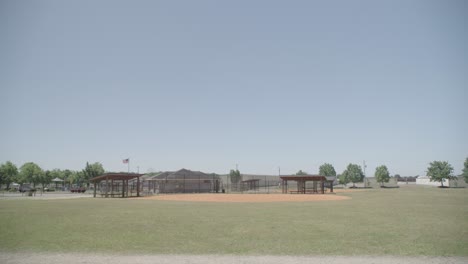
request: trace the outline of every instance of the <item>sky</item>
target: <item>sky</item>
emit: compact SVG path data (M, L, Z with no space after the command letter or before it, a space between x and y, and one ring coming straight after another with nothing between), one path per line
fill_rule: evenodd
M11 161L18 166L31 161L46 169L83 169L86 162L101 162L107 171L127 171L121 159L130 158L130 170L142 172L187 169L226 174L237 165L241 173L260 174L291 174L301 170L316 174L321 163L331 163L340 174L349 163L367 164L366 175L372 176L377 166L386 165L392 175L425 175L429 162L436 160L449 161L458 175L468 154L468 4L464 1L401 0L383 1L119 1L31 1L0 1L0 163Z

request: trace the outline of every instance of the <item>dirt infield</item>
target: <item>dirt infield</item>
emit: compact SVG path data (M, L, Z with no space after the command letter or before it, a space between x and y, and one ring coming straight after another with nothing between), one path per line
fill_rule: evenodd
M331 194L323 194L325 195L317 194L168 194L164 195L159 195L140 198L141 199L169 201L181 201L204 202L295 202L318 201L334 201L352 199L349 197Z

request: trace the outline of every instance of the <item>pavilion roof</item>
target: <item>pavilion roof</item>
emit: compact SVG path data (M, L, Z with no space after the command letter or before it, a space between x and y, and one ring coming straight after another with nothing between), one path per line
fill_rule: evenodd
M279 177L283 180L302 181L326 181L328 180L327 177L320 175L289 175L287 176L281 176Z
M110 180L129 180L133 179L138 178L144 174L130 173L106 173L99 176L90 179L91 182L99 182L103 180L109 179Z
M250 180L246 180L240 181L244 183L253 182L258 182L261 180L259 179L248 179Z

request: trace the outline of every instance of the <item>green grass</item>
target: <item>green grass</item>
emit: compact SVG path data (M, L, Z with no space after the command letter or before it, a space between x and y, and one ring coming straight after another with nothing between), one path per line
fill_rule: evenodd
M468 189L446 189L415 187L406 187L398 189L377 189L345 194L351 196L352 200L320 202L286 203L200 203L126 199L97 199L89 198L65 200L0 200L0 251L99 252L186 254L246 254L311 255L401 255L468 256Z

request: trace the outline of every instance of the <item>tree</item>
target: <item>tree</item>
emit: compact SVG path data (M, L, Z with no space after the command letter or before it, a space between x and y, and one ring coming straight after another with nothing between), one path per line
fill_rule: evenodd
M69 183L71 184L75 184L81 187L83 182L85 182L85 178L84 173L83 171L73 171L71 176L69 178Z
M300 170L295 174L298 176L302 176L307 175L307 172L305 172L301 170Z
M42 188L44 189L46 184L50 183L51 179L53 179L52 176L52 172L49 170L47 170L43 172L39 180L39 184L40 183L42 184Z
M342 184L346 186L350 181L349 180L347 171L345 170L342 174L338 175L338 179L340 184Z
M27 183L33 183L34 188L38 182L39 183L41 179L43 172L41 168L36 164L32 162L28 162L24 164L23 164L20 169L20 175L18 179L20 184Z
M446 179L455 179L456 177L452 175L454 169L453 168L447 161L434 161L429 164L428 170L426 175L430 177L430 181L441 182L441 186L444 187L443 182Z
M229 176L230 174L231 183L239 183L241 180L241 175L239 170L231 170Z
M105 171L101 163L97 162L90 164L87 161L85 169L83 169L83 181L85 181L86 182L88 187L89 187L89 180L100 175L104 174Z
M62 172L60 177L64 182L64 186L66 183L70 184L70 181L73 174L73 171L67 169L63 171Z
M390 178L390 174L387 167L384 165L380 165L382 166L377 167L375 173L376 180L381 183L381 186L383 186L385 182L389 182Z
M1 165L0 168L0 187L2 184L6 184L6 188L9 189L10 184L15 181L18 174L18 169L12 162L8 161L6 163Z
M401 176L398 174L396 174L392 177L395 177L397 181L397 182L401 180Z
M364 178L364 174L360 166L356 164L352 164L350 163L347 167L346 171L349 181L353 183L353 187L355 187L355 183L358 182L362 182L363 178Z
M465 160L464 165L464 167L462 171L462 174L464 177L465 182L468 183L468 156Z
M336 172L334 168L331 164L327 163L323 163L319 168L319 174L323 176L336 176Z

